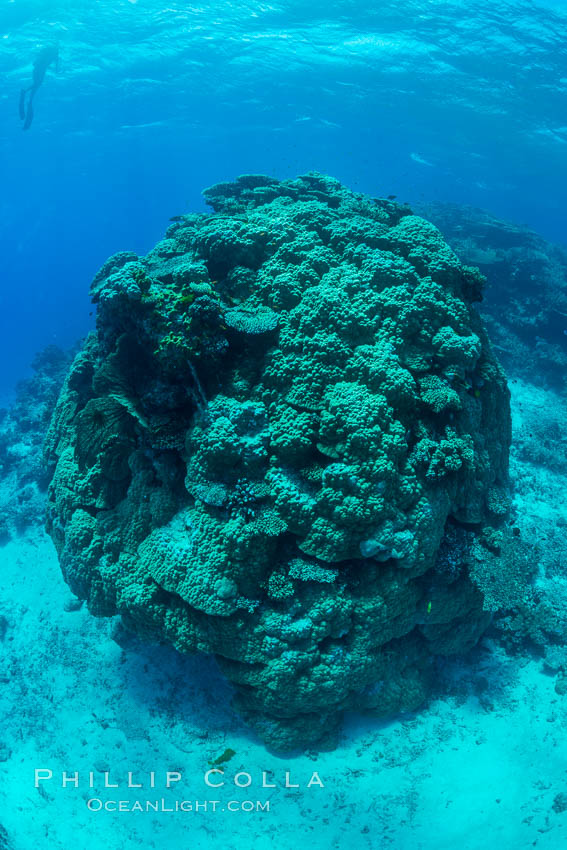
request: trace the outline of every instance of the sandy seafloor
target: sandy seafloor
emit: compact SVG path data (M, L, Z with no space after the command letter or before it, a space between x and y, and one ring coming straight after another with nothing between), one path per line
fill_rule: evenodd
M267 752L229 709L229 690L209 658L183 658L167 648L145 647L118 630L115 622L95 620L84 607L73 611L72 597L61 576L51 541L38 529L0 549L0 613L10 622L0 646L0 819L15 850L78 848L178 848L182 850L253 848L390 848L405 850L561 848L567 842L567 756L567 697L555 693L555 680L538 658L509 657L493 639L485 638L469 657L446 664L447 688L417 715L387 722L348 717L339 747L333 752L282 758ZM550 469L541 450L546 430L565 417L567 404L551 391L512 381L515 445L512 458L518 523L525 537L537 540L553 562L558 527L564 535L567 516L564 472ZM216 812L108 813L90 813L85 802L91 797L122 800L220 800ZM227 787L207 790L202 778L209 762L230 747L237 753L226 767ZM156 771L156 789L102 789L104 771L123 784L130 770L139 783ZM227 812L228 800L270 800L270 812ZM316 769L326 787L284 789L285 771L303 785ZM85 783L80 789L59 787L61 770L82 772ZM181 770L185 776L172 792L164 792L161 778L166 770ZM229 780L240 769L252 774L253 785L237 791ZM52 768L55 780L35 789L34 768ZM261 787L261 771L271 771L279 787L265 790ZM98 788L88 789L88 770L94 770ZM553 579L564 587L566 579L559 569Z

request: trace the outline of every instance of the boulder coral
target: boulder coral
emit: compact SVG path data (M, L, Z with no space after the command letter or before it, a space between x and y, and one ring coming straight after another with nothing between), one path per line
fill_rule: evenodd
M110 259L94 280L91 297L97 306L97 330L86 340L65 381L46 441L46 459L51 476L47 522L67 582L97 616L121 615L126 625L146 639L169 642L180 651L212 653L234 687L236 708L274 750L331 743L346 709L384 714L415 709L427 696L435 657L465 651L477 641L490 617L473 573L482 573L483 558L497 570L490 531L505 526L510 421L508 388L475 307L484 281L477 270L463 265L431 224L396 203L355 194L327 176L309 174L286 182L251 174L204 192L213 213L183 215L144 259L125 252Z

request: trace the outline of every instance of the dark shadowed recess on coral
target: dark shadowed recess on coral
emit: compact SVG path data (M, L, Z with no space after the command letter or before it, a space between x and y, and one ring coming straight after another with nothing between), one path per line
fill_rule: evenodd
M306 745L331 746L345 709L384 715L416 709L428 695L435 658L465 651L476 643L495 609L515 592L506 569L510 417L508 388L473 302L480 299L484 280L478 270L461 263L434 226L397 203L353 193L329 177L310 174L286 182L252 174L204 191L213 213L183 215L144 259L124 252L109 259L91 285L98 325L74 361L56 407L45 447L50 475L48 523L67 582L97 616L121 614L125 624L145 639L171 642L179 651L213 653L235 689L236 708L270 746L280 751Z

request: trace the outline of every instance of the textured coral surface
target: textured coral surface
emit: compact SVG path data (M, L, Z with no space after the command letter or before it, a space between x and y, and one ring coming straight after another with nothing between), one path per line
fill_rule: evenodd
M181 651L214 653L233 686L238 709L272 747L283 750L317 742L330 744L344 710L366 710L382 715L416 708L426 698L433 659L472 647L487 623L486 607L498 606L488 580L497 573L503 537L510 432L509 393L473 303L481 297L482 276L460 263L434 226L395 203L354 194L330 178L313 173L289 182L251 175L204 192L214 214L181 216L146 258L117 254L104 265L92 284L98 327L75 359L57 406L46 444L51 473L48 523L67 582L98 616L121 614L126 624L145 638L170 642Z

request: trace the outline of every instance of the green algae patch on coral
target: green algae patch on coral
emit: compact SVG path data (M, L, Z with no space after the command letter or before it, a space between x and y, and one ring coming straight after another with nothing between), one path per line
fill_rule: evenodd
M183 216L145 258L123 253L110 259L95 278L91 294L97 306L97 328L73 363L55 412L46 445L50 481L48 523L67 582L97 616L120 614L126 625L146 639L168 641L180 651L213 653L234 687L236 708L274 750L331 744L344 711L368 711L380 716L415 708L427 698L433 657L467 650L481 635L497 596L485 576L498 568L498 548L505 550L510 421L508 388L472 300L481 294L479 273L461 264L434 226L399 205L353 193L331 178L312 173L286 182L251 174L204 192L213 213ZM477 567L482 549L489 568Z

